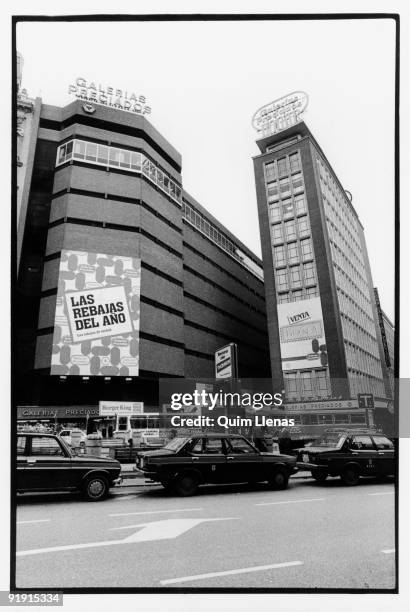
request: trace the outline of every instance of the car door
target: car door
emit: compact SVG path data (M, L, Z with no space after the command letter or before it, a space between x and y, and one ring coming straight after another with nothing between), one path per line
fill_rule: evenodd
M352 457L360 466L362 474L370 476L372 475L376 475L377 471L377 452L369 435L354 435L351 440L350 447Z
M225 440L228 447L226 472L230 482L249 482L255 480L265 480L261 474L262 467L262 456L248 441L243 438L230 438Z
M382 476L395 474L395 452L393 443L389 439L382 435L374 435L373 440L376 446L377 450L376 468L377 474Z
M204 482L219 483L226 482L226 447L222 437L209 438L205 437L196 439L189 453L192 459L193 467L199 470L202 475Z
M26 452L27 436L23 435L18 435L17 437L16 450L17 454L16 465L16 490L23 490L27 488L27 457Z
M27 459L27 480L30 484L29 488L33 490L55 490L71 488L73 485L73 472L71 462L71 458L55 436L44 436L40 435L31 436Z

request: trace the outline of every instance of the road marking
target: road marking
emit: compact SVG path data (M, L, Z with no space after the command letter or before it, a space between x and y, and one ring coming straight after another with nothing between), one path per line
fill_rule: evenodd
M17 521L17 525L24 524L28 524L46 522L48 522L52 519L38 519L36 520L27 520Z
M390 492L386 492L370 493L367 495L371 496L375 496L390 495L394 495L394 491Z
M385 549L381 551L382 553L386 554L390 554L395 553L395 549L394 548L392 549Z
M277 505L281 504L298 503L308 502L317 501L324 501L325 498L312 498L310 499L291 500L272 502L266 502L254 504L256 506Z
M147 511L136 512L122 513L118 513L110 514L107 516L114 517L124 516L139 515L147 515L161 513L168 513L183 512L200 511L204 509L202 508L193 508L191 509L171 509L167 510Z
M294 566L303 565L302 561L290 561L292 562L287 562L268 565L258 566L219 572L214 572L203 574L189 576L171 579L161 580L159 584L163 585L174 584L178 583L211 578L216 577L255 572Z
M227 517L229 518L183 519L170 519L129 526L122 528L143 528L120 540L113 540L75 544L28 550L18 551L15 556L27 556L48 553L80 549L127 544L141 542L176 538L183 533L204 522L234 520L238 520L238 517Z

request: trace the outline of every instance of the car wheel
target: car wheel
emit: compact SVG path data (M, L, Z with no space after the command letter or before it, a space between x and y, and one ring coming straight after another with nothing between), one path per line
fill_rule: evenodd
M174 488L177 494L184 496L189 496L194 495L197 491L199 484L199 482L196 476L192 474L181 474L176 480L174 484Z
M288 485L289 476L288 475L285 471L281 470L277 470L269 480L269 482L270 486L274 489L286 489Z
M359 472L356 468L352 467L344 470L341 475L341 479L344 484L348 486L354 486L358 484L360 476Z
M314 469L315 470L311 470L311 474L314 479L318 482L323 482L327 479L328 475L328 472L324 470Z
M89 501L99 501L103 499L107 496L109 488L107 480L102 476L93 476L88 478L85 482L83 486L82 492L84 497Z

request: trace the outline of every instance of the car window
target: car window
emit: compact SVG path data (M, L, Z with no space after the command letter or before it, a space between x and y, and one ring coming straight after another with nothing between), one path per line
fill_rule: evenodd
M374 442L376 443L376 447L379 449L393 449L394 447L393 443L387 438L384 436L374 436Z
M357 450L372 450L374 449L372 441L370 437L371 436L354 436L352 440L351 447L352 449Z
M17 441L17 455L24 455L25 451L26 441L26 436L18 436Z
M207 438L205 441L205 450L204 452L208 454L223 454L224 452L223 442L222 439L218 438Z
M32 440L31 451L31 455L54 456L63 456L64 454L57 440L53 438L47 437L42 437L33 437Z
M235 454L244 454L255 453L255 449L245 440L240 438L233 438L229 440L229 443L232 449L232 453Z
M194 444L190 452L193 454L202 454L203 452L203 443L202 439L198 439Z

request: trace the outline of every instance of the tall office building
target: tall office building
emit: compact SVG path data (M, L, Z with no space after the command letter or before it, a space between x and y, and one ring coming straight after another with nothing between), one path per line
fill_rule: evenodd
M361 392L371 393L377 398L385 398L385 393L378 340L378 323L370 268L362 225L348 193L344 189L318 143L300 116L291 113L287 122L283 110L299 103L294 97L289 104L273 105L260 115L266 128L267 118L272 110L282 116L281 123L273 122L273 130L265 129L257 143L261 153L254 158L254 165L264 271L272 376L276 389L285 389L286 401L316 400L328 398L353 399Z
M386 396L393 399L394 393L394 361L395 329L394 325L381 307L378 289L374 288L375 299L378 317L378 322L380 330L380 335L381 343L380 350L382 357L382 367L385 385Z

